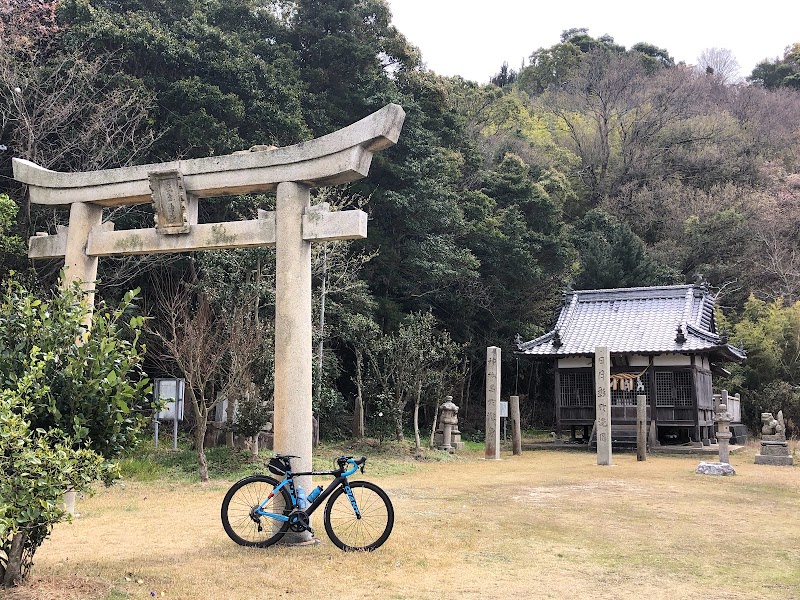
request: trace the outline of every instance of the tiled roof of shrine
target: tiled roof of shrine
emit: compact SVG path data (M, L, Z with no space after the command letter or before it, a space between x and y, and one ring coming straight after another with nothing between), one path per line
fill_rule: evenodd
M546 357L593 355L597 346L608 346L611 353L626 354L698 353L715 354L720 359L739 362L745 359L746 352L727 343L726 337L717 334L714 316L715 297L704 287L695 285L668 286L574 291L565 293L565 301L554 329L546 334L530 341L517 343L519 354Z

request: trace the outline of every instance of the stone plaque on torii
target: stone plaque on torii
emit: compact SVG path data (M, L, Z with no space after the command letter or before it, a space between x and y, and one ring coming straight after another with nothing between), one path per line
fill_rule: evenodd
M347 183L367 176L373 154L396 143L406 115L400 105L390 104L360 121L328 135L291 146L259 151L81 173L52 172L26 160L13 159L14 178L28 185L31 203L69 209L69 226L59 227L56 235L37 234L28 241L30 259L65 258L64 286L80 280L91 293L99 257L265 246L276 247L275 384L275 451L301 457L294 469L310 472L312 455L312 379L311 242L365 238L367 234L367 214L359 210L331 212L325 204L310 206L310 188ZM276 191L276 211L260 211L256 220L198 224L198 205L201 198ZM116 231L112 222L102 223L102 208L152 203L155 213L155 228ZM311 481L299 482L308 489Z

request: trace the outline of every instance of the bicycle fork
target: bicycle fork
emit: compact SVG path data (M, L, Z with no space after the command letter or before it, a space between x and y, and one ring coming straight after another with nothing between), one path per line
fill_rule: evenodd
M360 520L362 517L361 513L358 507L353 493L349 484L345 483L344 486L345 491L350 501L356 517Z

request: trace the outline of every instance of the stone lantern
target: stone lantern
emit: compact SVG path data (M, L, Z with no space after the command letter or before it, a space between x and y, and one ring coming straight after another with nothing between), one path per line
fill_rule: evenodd
M716 435L719 447L719 463L730 463L729 441L733 435L730 432L730 424L731 418L727 410L726 404L720 403L717 408L716 420L718 425L718 430Z
M458 420L457 415L459 407L452 402L452 396L447 396L445 402L440 406L441 414L439 421L439 428L436 433L435 439L436 447L443 450L453 453L457 450L463 449L464 444L461 440L461 435L458 429Z

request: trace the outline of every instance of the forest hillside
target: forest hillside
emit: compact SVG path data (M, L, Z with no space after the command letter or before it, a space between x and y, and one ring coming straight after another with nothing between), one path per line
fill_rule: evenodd
M454 395L465 434L481 433L485 347L499 345L504 353L504 394L521 394L524 425L551 428L553 423L552 365L514 358L514 336L530 339L551 329L565 290L699 283L718 293L718 322L749 355L746 364L728 366L731 376L714 384L742 394L751 426L761 410L783 410L795 435L800 429L800 40L788 40L784 58L760 64L743 82L733 81L722 60L699 66L676 64L667 50L643 41L627 49L582 27L563 32L559 44L543 49L532 39L530 60L518 72L500 64L489 85L440 76L424 68L424 56L396 30L384 0L0 0L0 225L1 279L15 278L43 291L55 288L61 263L27 260L25 239L66 223L67 213L33 205L11 175L11 158L21 157L56 171L79 171L225 154L263 144L285 146L333 132L394 101L408 114L398 144L375 157L369 177L349 186L317 190L314 200L338 208L360 207L371 215L367 240L317 245L314 256L316 340L323 348L314 401L323 436L368 435L401 435L415 424L428 429L444 396ZM168 313L184 306L186 324L203 312L215 335L240 344L222 352L207 392L255 389L261 401L271 401L271 320L274 315L274 250L254 249L100 260L99 295L111 302L138 286L151 328L147 363L150 376L183 375L157 334ZM241 196L202 203L201 222L251 218L274 205L274 196ZM142 206L131 209L108 208L104 217L120 229L152 225L152 210ZM242 371L232 366L245 338L253 367ZM325 278L324 331L318 325Z

